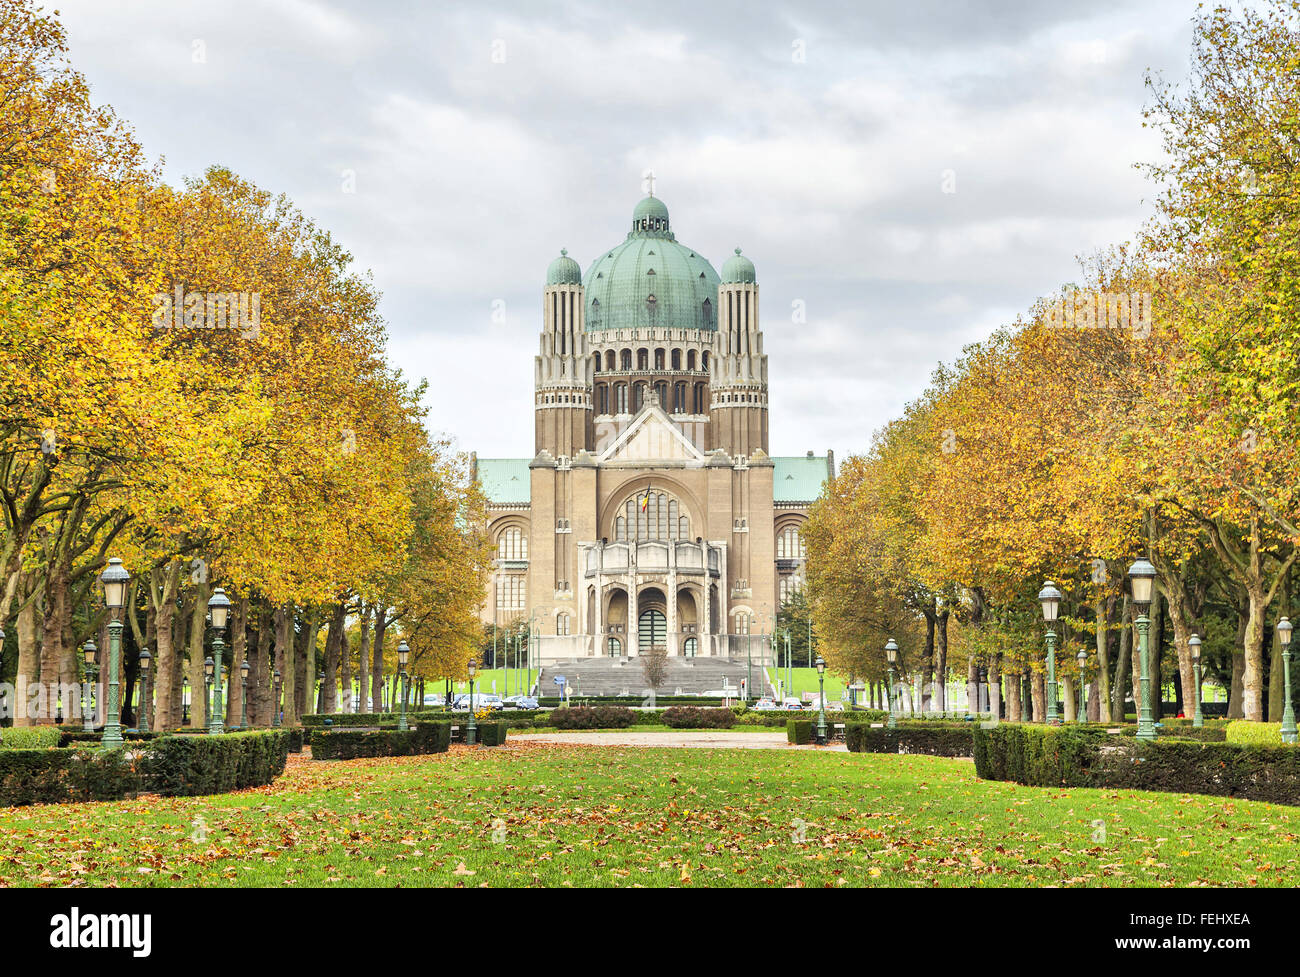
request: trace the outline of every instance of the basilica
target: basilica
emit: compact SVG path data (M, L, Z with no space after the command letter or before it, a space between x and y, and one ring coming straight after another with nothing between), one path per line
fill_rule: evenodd
M754 264L737 248L718 271L703 255L677 240L664 202L651 194L635 205L626 239L595 257L585 272L564 250L548 267L543 292L540 345L534 364L534 454L528 459L474 459L475 473L488 500L488 530L496 548L483 620L504 627L521 618L532 622L541 662L601 657L629 658L661 646L670 656L731 658L754 635L770 632L784 598L802 586L805 549L799 533L808 509L835 470L832 454L774 458L769 451L769 375L759 315L759 288Z

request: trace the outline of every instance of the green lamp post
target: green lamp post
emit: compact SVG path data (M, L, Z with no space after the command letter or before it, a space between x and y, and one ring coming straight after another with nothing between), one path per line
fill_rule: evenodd
M248 677L251 666L246 658L240 665L241 679L241 707L240 730L248 730L247 712L248 690Z
M205 702L208 712L209 717L208 726L208 732L211 733L211 719L213 702L212 695L214 664L213 658L209 656L204 659Z
M477 663L475 659L471 658L468 663L469 687L469 715L466 733L466 745L475 745L476 739L476 727L474 709L474 687Z
M1284 743L1292 744L1297 742L1297 725L1292 701L1291 680L1291 659L1290 642L1292 634L1292 626L1288 618L1284 616L1277 623L1276 628L1282 647L1285 702L1281 726L1281 738Z
M1087 709L1086 704L1086 695L1085 672L1088 656L1086 650L1080 649L1076 656L1079 673L1079 679L1076 709L1076 722L1081 723L1085 722Z
M273 673L273 705L274 711L272 725L273 728L279 728L282 724L281 679L281 673L277 668Z
M123 745L121 732L118 670L123 624L121 617L126 602L127 590L131 577L118 558L114 557L108 561L108 565L98 578L104 589L105 604L110 614L109 629L110 641L107 713L102 743L104 748L114 748Z
M817 729L817 740L820 745L825 745L827 741L827 731L825 715L824 684L825 662L820 655L816 659L815 666L817 670L819 685L819 711Z
M1057 686L1055 670L1055 649L1057 636L1053 628L1058 616L1063 593L1049 579L1037 595L1042 608L1043 618L1048 627L1046 634L1047 656L1047 691L1046 718L1047 724L1053 726L1060 725L1060 721L1057 703Z
M231 603L222 588L218 587L214 591L207 604L211 622L214 631L213 642L214 659L215 663L213 679L213 708L209 723L209 735L218 735L224 732L223 707L222 672L224 668L224 632L227 625Z
M407 682L407 664L409 660L410 649L406 641L402 640L398 647L399 671L399 680L401 700L398 729L404 731L408 729L406 714L406 707L408 695Z
M152 657L147 648L142 648L139 657L139 667L141 683L137 722L137 727L143 732L149 732L150 728L148 715L150 702L149 673Z
M1201 700L1201 674L1200 667L1202 640L1195 632L1189 639L1189 644L1194 676L1193 686L1195 698L1195 707L1192 725L1195 729L1203 727L1203 716Z
M190 718L191 701L190 690L190 681L187 674L182 680L182 725L188 725Z
M888 690L889 698L889 714L886 728L892 729L898 727L895 712L895 669L898 653L898 645L891 636L885 647L886 658L888 662L889 682Z
M1155 568L1147 559L1139 559L1130 566L1128 572L1133 600L1140 612L1136 622L1139 636L1140 682L1140 693L1142 701L1138 704L1139 714L1137 740L1153 741L1156 737L1150 702L1150 675L1148 647L1148 637L1151 622L1147 615L1154 594Z
M92 640L87 640L83 648L86 682L83 697L83 732L94 732L94 712L92 702L93 684L96 667L97 648Z

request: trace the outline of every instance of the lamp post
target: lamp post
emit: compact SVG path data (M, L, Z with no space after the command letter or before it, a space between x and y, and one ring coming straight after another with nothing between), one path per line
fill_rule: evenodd
M222 588L216 588L208 601L208 608L214 633L213 640L214 658L218 669L223 669L224 649L223 635L227 624L231 603ZM222 685L221 671L214 669L213 708L209 724L209 734L218 735L224 731Z
M205 697L205 702L209 715L208 730L211 734L211 720L213 700L212 695L214 664L212 656L207 656L204 661Z
M1192 634L1189 640L1190 651L1193 666L1194 680L1195 710L1192 724L1193 728L1201 728L1203 724L1203 715L1201 701L1201 677L1200 666L1202 639L1196 634Z
M888 690L889 698L889 714L886 728L892 729L898 727L895 712L895 668L898 652L898 647L895 641L891 636L885 647L886 658L888 662L889 682Z
M131 577L117 557L109 559L108 565L99 577L104 589L105 604L110 613L109 630L110 637L107 714L102 742L104 748L114 748L123 745L121 733L118 670L123 623L120 617L126 601L127 590Z
M1080 649L1076 656L1079 672L1079 689L1076 707L1076 720L1079 724L1086 720L1086 695L1085 672L1088 655L1086 650Z
M248 677L251 665L246 659L240 664L241 680L241 707L240 730L248 730L247 712L248 690Z
M182 725L188 725L189 721L190 705L190 681L188 675L183 676L182 687Z
M406 714L407 690L406 684L407 680L406 670L410 651L407 641L403 640L398 645L399 671L399 682L401 699L398 729L404 731L408 729Z
M92 640L87 640L83 648L83 655L87 680L83 697L83 732L94 732L94 713L92 705L93 677L96 670L95 664L97 653L97 648Z
M141 681L141 686L137 722L137 727L143 732L150 732L148 713L150 701L149 678L149 671L152 657L147 648L142 648L139 657L139 666Z
M475 745L476 735L476 728L474 710L474 683L476 671L476 660L471 658L468 663L469 687L469 715L466 734L466 745Z
M1291 680L1291 658L1290 643L1292 632L1292 625L1284 615L1275 626L1282 644L1285 702L1281 726L1281 738L1284 743L1295 743L1297 739L1297 725L1292 701Z
M272 728L279 728L282 724L281 679L281 672L277 669L273 671L273 717Z
M1049 579L1037 595L1042 608L1043 618L1049 627L1046 633L1048 679L1047 684L1047 705L1046 720L1049 726L1061 725L1057 705L1057 685L1055 673L1055 648L1057 636L1052 627L1058 618L1060 604L1063 594Z
M1137 559L1128 570L1133 600L1140 610L1136 623L1139 635L1140 678L1140 693L1142 701L1138 704L1139 716L1137 736L1138 740L1153 741L1156 737L1150 703L1150 680L1148 656L1148 635L1151 622L1146 615L1153 598L1155 567L1145 559Z
M825 717L824 684L825 662L820 655L816 659L815 666L817 670L819 685L819 712L817 728L817 739L819 744L825 745L827 741L827 733Z

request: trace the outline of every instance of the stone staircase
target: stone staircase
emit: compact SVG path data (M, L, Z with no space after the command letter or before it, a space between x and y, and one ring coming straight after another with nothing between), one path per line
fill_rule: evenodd
M555 696L560 688L553 682L556 675L563 675L574 696L645 695L648 689L641 661L637 658L589 658L544 665L539 677L538 695ZM665 678L654 690L657 695L692 695L718 691L727 686L735 690L738 697L741 683L750 673L746 661L722 658L689 658L673 657L667 660ZM754 663L752 670L754 688L751 695L771 694L771 689L766 686L762 667Z

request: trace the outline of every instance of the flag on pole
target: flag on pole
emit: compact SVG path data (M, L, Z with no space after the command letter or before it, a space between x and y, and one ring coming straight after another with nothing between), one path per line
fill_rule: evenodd
M646 493L640 500L641 506L641 510L647 513L650 500L650 487L648 483Z

